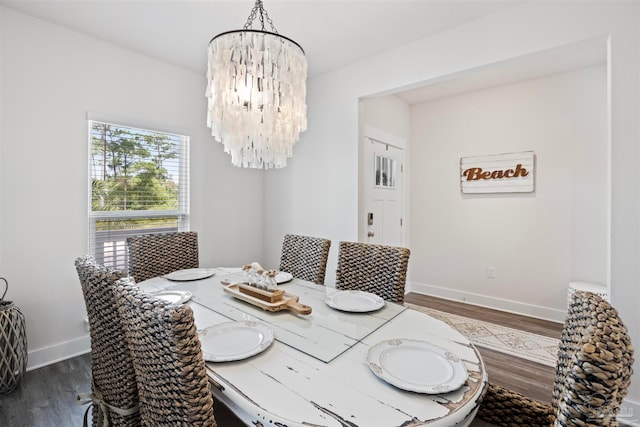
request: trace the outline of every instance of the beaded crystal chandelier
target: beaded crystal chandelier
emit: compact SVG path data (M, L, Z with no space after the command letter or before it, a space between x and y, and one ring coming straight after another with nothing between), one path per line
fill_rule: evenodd
M306 87L307 65L304 50L294 41L278 33L263 6L262 0L257 0L243 29L221 33L210 41L208 53L207 88L208 107L207 122L215 139L224 145L224 152L231 154L232 165L248 168L280 168L286 166L287 158L292 156L293 146L299 138L299 133L307 129L306 112ZM252 29L256 17L260 21L261 29ZM270 31L265 31L265 20L270 26Z

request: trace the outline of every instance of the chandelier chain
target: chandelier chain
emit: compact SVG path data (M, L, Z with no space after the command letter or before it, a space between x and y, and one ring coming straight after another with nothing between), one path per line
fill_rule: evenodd
M271 28L272 33L279 34L267 12L266 9L264 9L262 0L257 0L243 28L244 30L249 29L253 27L253 22L257 17L261 24L261 31L265 31L265 19Z

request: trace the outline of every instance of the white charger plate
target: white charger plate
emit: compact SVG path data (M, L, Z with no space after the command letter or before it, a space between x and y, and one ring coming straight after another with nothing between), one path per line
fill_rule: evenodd
M455 354L443 348L425 341L406 339L394 339L380 342L369 349L367 359L370 368L376 376L401 389L426 394L437 394L450 392L458 389L467 381L468 374L462 360Z
M194 268L190 269L185 269L172 272L162 276L166 279L173 281L190 281L199 280L213 276L215 273L213 269L201 268Z
M325 303L329 306L338 310L350 312L368 312L375 311L385 306L384 300L379 296L375 294L363 291L355 290L339 290L328 294L325 299Z
M192 296L191 292L187 291L181 291L164 290L158 291L151 294L155 297L160 298L173 304L182 304L190 300Z
M285 283L290 281L293 279L293 275L291 273L279 271L276 275L275 278L277 284Z
M271 328L266 324L262 322L250 321L239 321L237 322L227 322L215 325L205 329L199 333L204 359L210 362L220 362L242 360L264 351L270 346L274 339L274 334Z

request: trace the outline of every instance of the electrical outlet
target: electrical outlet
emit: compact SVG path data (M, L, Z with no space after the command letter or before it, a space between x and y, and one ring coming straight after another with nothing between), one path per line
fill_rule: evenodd
M88 318L85 318L84 321L85 330L88 332L90 331Z
M487 273L486 273L488 278L495 278L495 267L487 267Z

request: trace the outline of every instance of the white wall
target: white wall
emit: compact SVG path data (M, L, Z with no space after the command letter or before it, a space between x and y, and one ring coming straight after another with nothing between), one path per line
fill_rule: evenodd
M0 275L8 279L11 287L7 297L21 308L26 317L30 368L89 350L89 343L83 321L86 316L81 290L74 266L75 258L88 252L87 233L87 112L116 115L130 122L186 131L191 137L191 228L199 232L201 265L237 265L262 257L262 172L234 169L220 144L213 142L206 124L205 77L6 9L2 9L1 33L2 49L1 77L0 190ZM252 207L245 206L246 200L256 200Z
M552 2L534 2L512 7L498 13L375 57L311 79L308 85L309 130L303 135L289 170L279 178L268 181L266 189L271 209L286 205L287 201L296 200L281 222L276 214L271 215L269 234L277 235L291 229L301 233L312 231L336 241L357 238L358 99L363 96L399 88L462 71L593 38L611 36L611 148L611 267L610 272L611 298L629 327L634 343L640 342L640 319L637 307L640 301L639 259L640 181L638 171L640 134L638 120L640 38L638 32L638 2L588 2L556 1ZM640 369L637 362L628 401L635 404L635 413L640 415ZM276 252L279 242L267 237L265 247L267 252Z
M373 128L409 142L411 135L411 125L410 106L396 96L390 95L386 96L370 97L363 98L359 102L359 112L360 116L359 120L362 133L366 127Z
M0 27L0 166L2 163L2 152L1 148L2 144L2 131L3 127L2 122L3 103L2 101L3 91L2 86L3 64L3 48L4 44L3 41L3 34ZM0 246L2 241L2 211L1 207L3 198L2 197L2 175L0 172ZM0 23L2 23L4 14L4 8L0 6ZM2 277L2 251L0 248L0 277Z
M358 96L354 94L348 98L348 102L332 103L337 91L350 91L347 83L338 81L335 85L329 85L330 91L309 81L307 100L308 106L316 104L322 108L308 108L308 128L294 148L294 154L286 169L265 172L265 194L267 210L266 215L268 222L265 228L265 257L267 265L277 265L280 254L283 234L289 233L328 238L332 240L325 282L330 285L335 279L336 259L339 240L357 241L357 196L353 189L357 182L357 156L358 148L354 137L353 141L344 140L344 135L350 134L351 119L358 112ZM328 121L324 107L332 110Z
M492 306L562 321L566 311L566 295L569 282L579 280L607 284L607 210L608 206L607 177L608 151L606 101L606 67L602 65L533 80L478 91L412 106L412 175L412 239L411 280L413 289L418 291ZM536 156L535 193L469 195L460 193L460 157L533 150ZM488 266L495 267L495 278L487 278Z

